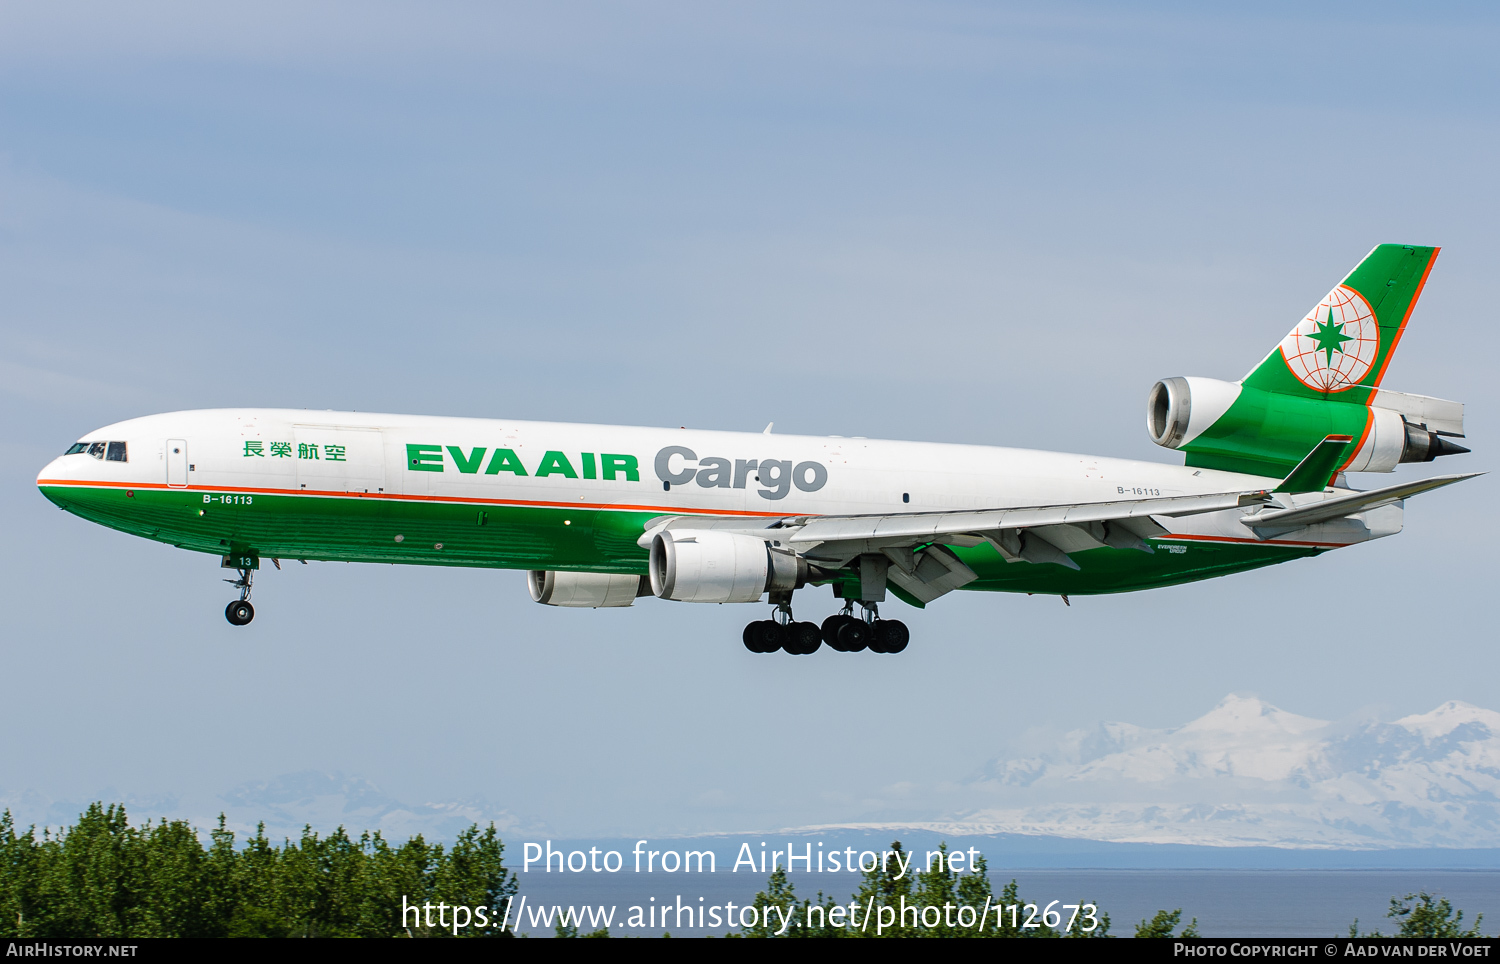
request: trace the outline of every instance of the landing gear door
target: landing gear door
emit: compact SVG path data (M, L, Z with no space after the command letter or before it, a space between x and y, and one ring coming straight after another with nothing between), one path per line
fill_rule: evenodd
M382 432L378 429L298 425L294 427L295 440L287 456L296 459L298 487L306 491L375 496L386 491Z

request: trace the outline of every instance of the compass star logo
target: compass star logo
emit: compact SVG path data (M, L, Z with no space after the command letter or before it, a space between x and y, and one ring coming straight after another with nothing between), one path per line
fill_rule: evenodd
M1340 285L1328 294L1282 342L1280 349L1291 373L1310 388L1323 392L1343 391L1357 384L1369 371L1376 359L1379 347L1379 329L1374 313L1366 300L1354 289Z

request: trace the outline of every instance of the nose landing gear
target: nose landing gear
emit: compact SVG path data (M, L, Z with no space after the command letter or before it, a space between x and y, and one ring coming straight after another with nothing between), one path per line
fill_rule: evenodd
M225 611L225 617L230 624L236 626L246 625L254 619L254 609L249 600L253 575L253 570L246 568L238 568L239 578L235 580L223 580L233 587L240 590L240 599L227 604Z

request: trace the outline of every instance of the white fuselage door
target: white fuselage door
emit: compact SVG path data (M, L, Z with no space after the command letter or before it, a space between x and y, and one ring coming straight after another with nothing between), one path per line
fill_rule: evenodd
M166 442L165 460L166 464L166 482L169 487L185 487L188 483L188 458L186 441L181 439L171 439Z
M288 455L296 461L298 487L306 490L364 495L385 492L384 450L381 430L373 429L299 424L294 426L295 440Z

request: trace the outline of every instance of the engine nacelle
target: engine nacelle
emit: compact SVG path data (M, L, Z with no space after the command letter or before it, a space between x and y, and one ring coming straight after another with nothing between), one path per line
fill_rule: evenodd
M636 597L647 594L649 586L646 578L641 576L586 572L556 571L529 571L528 576L528 588L534 601L547 605L574 608L611 608L631 606Z
M1349 465L1347 471L1368 472L1391 472L1401 463L1428 462L1445 455L1465 453L1469 450L1430 430L1426 426L1412 423L1402 413L1381 407L1371 407L1369 427L1364 444Z
M651 543L649 568L651 588L656 596L677 601L712 603L741 603L758 601L764 593L798 589L807 582L810 570L807 561L791 551L771 547L765 540L747 535L703 529L666 529L655 536Z
M1399 463L1430 461L1440 456L1470 451L1443 436L1462 432L1462 407L1457 403L1387 392L1376 393L1376 404L1368 407L1349 402L1317 400L1267 392L1210 378L1172 377L1156 383L1148 399L1148 431L1156 444L1175 449L1188 448L1188 465L1213 465L1193 455L1199 450L1231 457L1264 454L1246 450L1246 443L1279 450L1273 455L1281 461L1280 472L1288 471L1322 436L1341 430L1331 417L1336 414L1344 420L1344 430L1363 441L1345 471L1391 472ZM1228 438L1197 440L1241 399L1242 423ZM1413 408L1446 431L1434 432L1402 411L1379 404L1384 401ZM1265 475L1278 473L1277 466L1218 466ZM1284 431L1297 426L1303 436L1265 434L1268 425Z
M1240 396L1242 385L1204 377L1172 377L1160 381L1152 388L1148 400L1148 431L1155 444L1176 449L1190 442L1220 418Z

